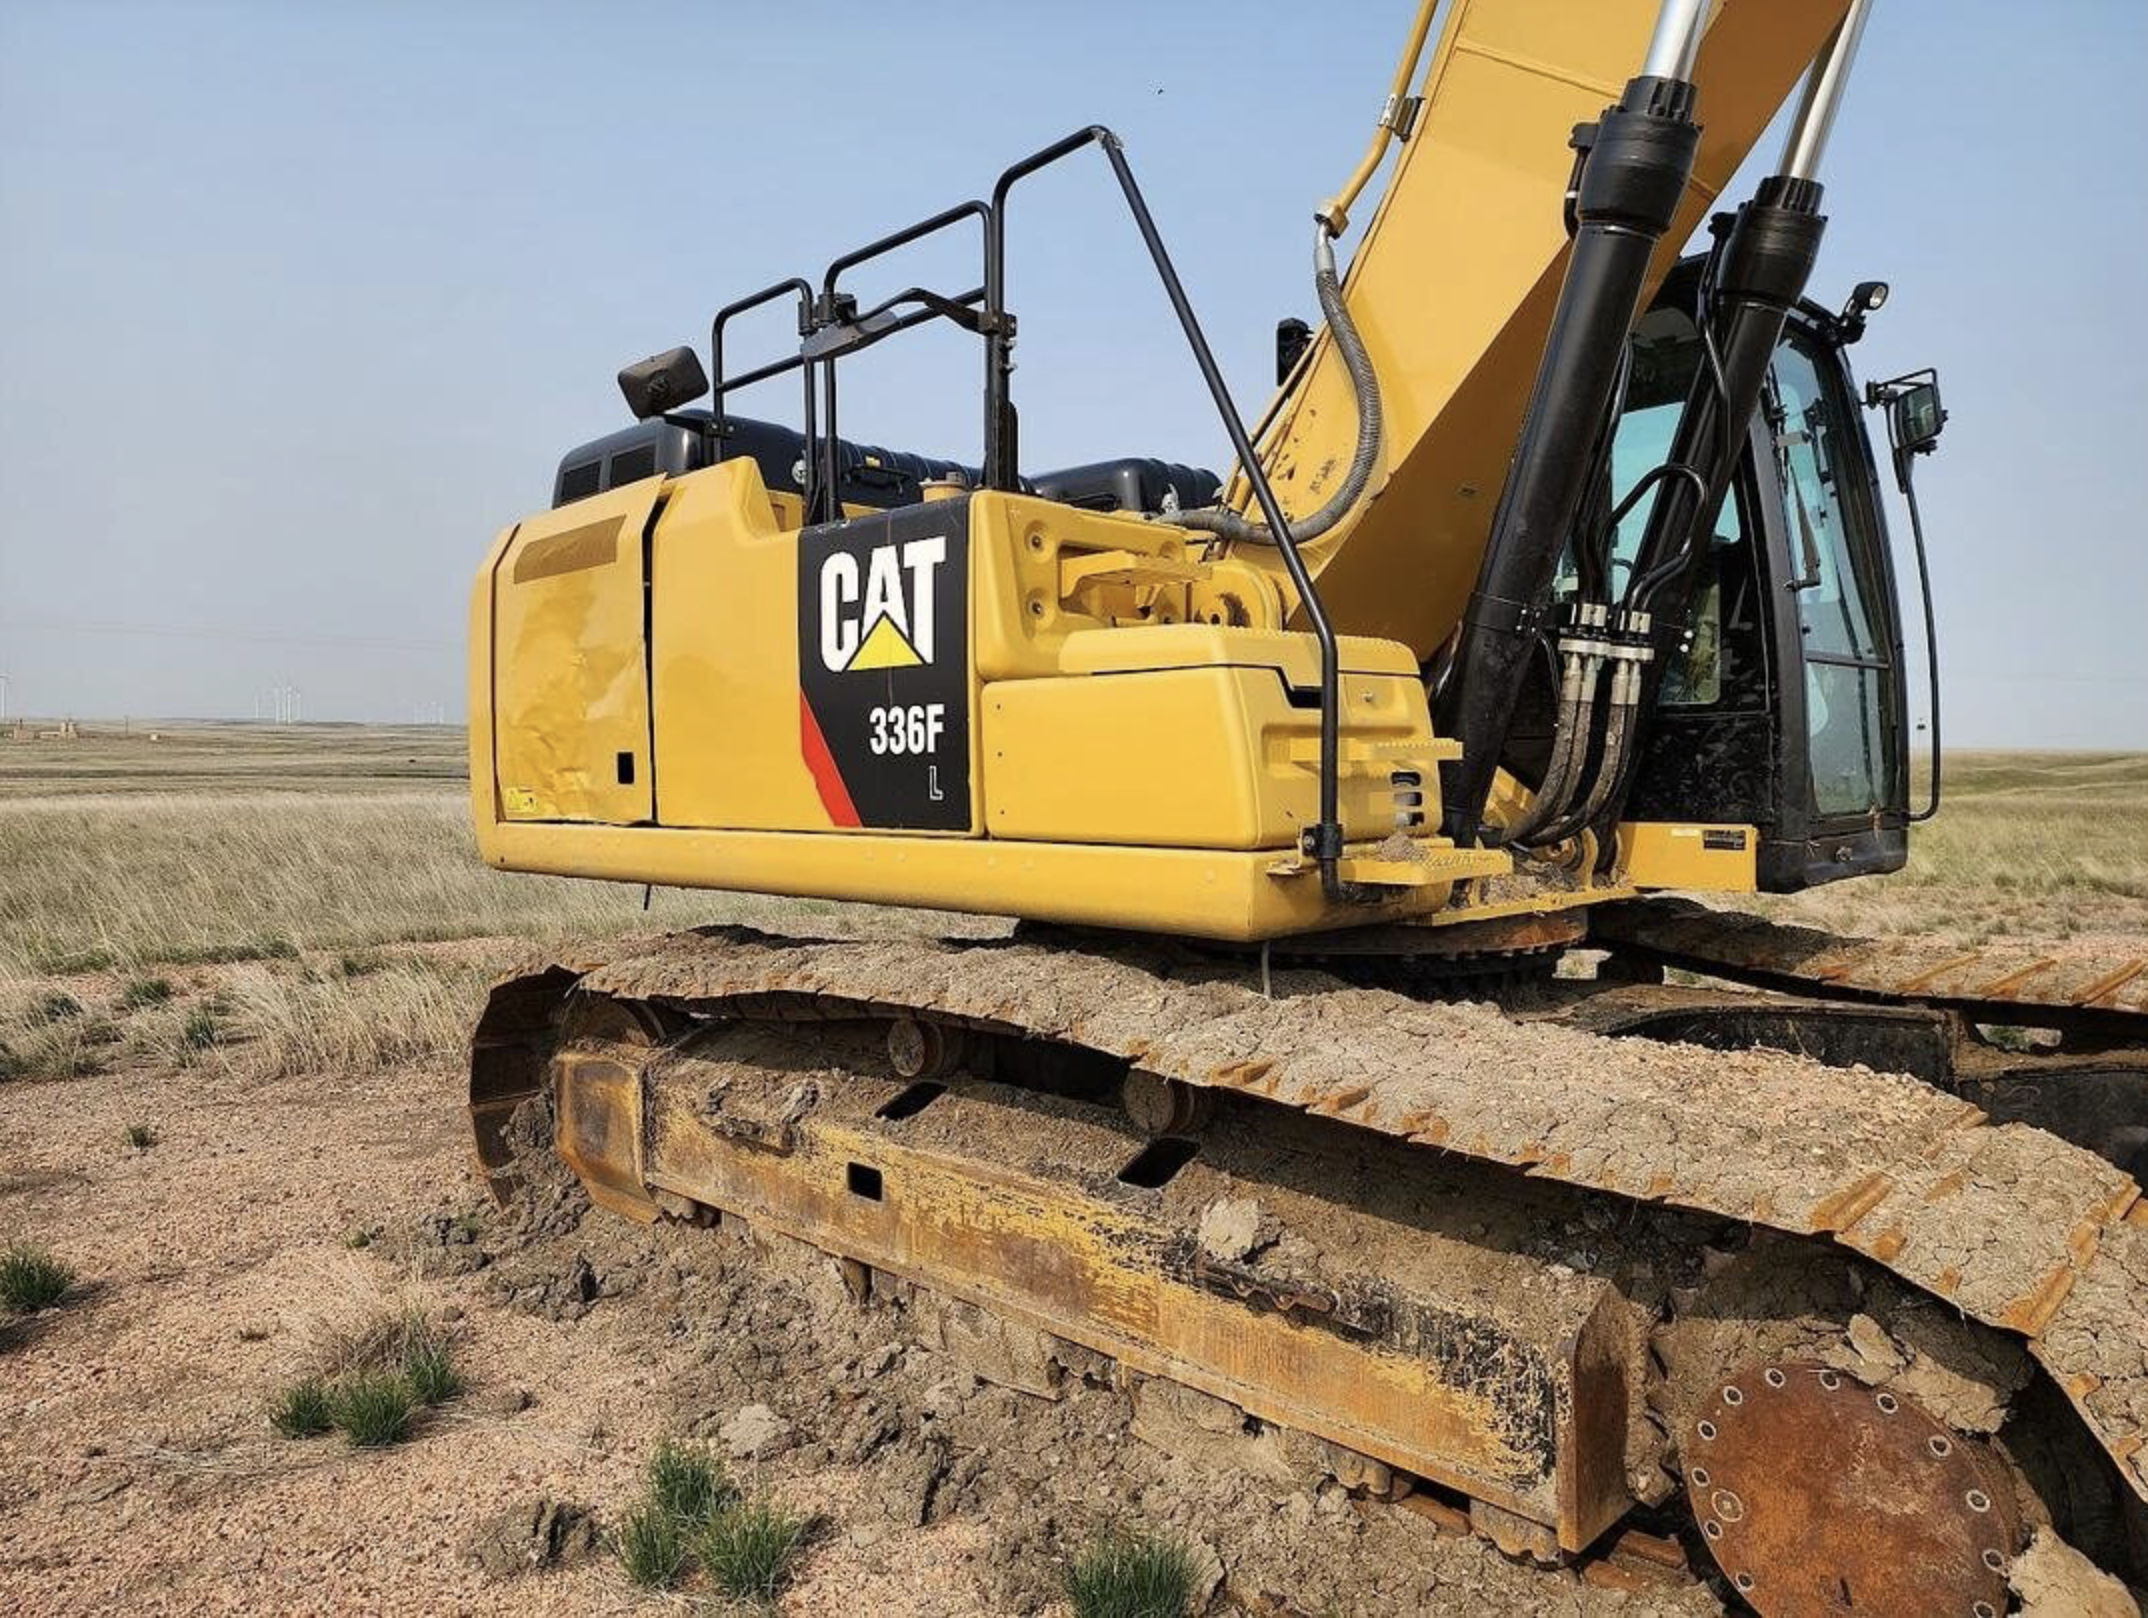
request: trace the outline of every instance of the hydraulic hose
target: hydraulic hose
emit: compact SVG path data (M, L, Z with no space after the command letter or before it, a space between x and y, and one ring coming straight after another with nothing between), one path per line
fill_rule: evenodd
M1373 364L1344 300L1328 226L1323 220L1317 225L1314 290L1351 382L1358 419L1356 447L1343 481L1327 502L1303 519L1291 519L1292 536L1300 546L1332 529L1360 501L1378 459L1383 429L1381 398ZM1274 536L1267 524L1250 520L1235 510L1218 507L1177 514L1170 519L1174 525L1236 542L1274 544Z
M1503 832L1503 841L1517 844L1530 842L1544 825L1565 815L1577 786L1592 734L1596 692L1604 659L1599 653L1571 651L1566 655L1553 754L1544 778L1527 811Z
M1598 768L1582 803L1541 831L1536 840L1539 845L1557 844L1592 825L1599 818L1635 755L1636 720L1643 684L1640 664L1623 660L1614 671Z

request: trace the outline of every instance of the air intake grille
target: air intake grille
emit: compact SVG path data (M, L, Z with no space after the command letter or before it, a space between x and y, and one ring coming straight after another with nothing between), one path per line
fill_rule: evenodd
M591 461L566 468L561 474L558 503L562 504L588 497L600 489L602 461Z
M654 445L645 445L616 455L610 460L607 487L615 488L653 476L656 471L656 453Z

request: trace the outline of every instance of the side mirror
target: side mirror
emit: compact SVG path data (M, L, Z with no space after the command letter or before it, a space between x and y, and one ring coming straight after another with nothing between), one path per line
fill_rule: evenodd
M1890 436L1899 449L1907 453L1928 453L1935 447L1948 416L1942 405L1936 378L1915 383L1901 390L1888 403Z
M637 420L646 420L682 406L708 392L709 384L695 350L682 346L623 368L616 377L628 407Z

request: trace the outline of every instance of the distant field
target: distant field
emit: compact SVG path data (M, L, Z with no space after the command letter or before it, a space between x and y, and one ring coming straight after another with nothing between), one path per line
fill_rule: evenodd
M848 927L860 913L837 905L667 890L653 894L646 912L639 887L495 872L481 864L468 820L464 733L457 727L135 725L129 734L99 726L77 741L0 744L0 972L59 972L279 957L313 951L488 937L531 938L738 920L773 926Z
M1858 932L1931 935L1973 943L2000 936L2128 935L2148 942L2148 753L1964 752L1947 756L1943 805L1934 822L1913 828L1909 868L1889 877L1841 883L1798 896L1762 902L1774 913Z
M41 796L148 792L169 793L229 792L254 787L285 792L375 791L405 785L459 789L467 774L464 731L459 727L170 723L136 721L124 728L107 724L87 725L79 741L13 742L0 733L0 800Z
M776 898L662 890L644 900L640 887L494 872L480 863L468 817L463 732L445 727L136 725L126 732L100 725L73 742L0 742L0 1076L74 1073L132 1062L217 1063L274 1072L350 1069L460 1052L487 981L537 941L730 921L822 936L960 926L961 919Z
M726 921L821 935L964 927L962 918L706 892L658 891L645 913L637 887L492 872L479 862L467 817L462 732L444 727L135 725L128 732L101 726L75 742L0 743L0 1068L93 1066L131 1056L249 1063L284 1072L327 1062L364 1065L458 1048L485 978L534 940ZM1941 819L1916 831L1909 870L1758 904L1774 913L1859 933L1924 934L1970 942L2003 935L2148 937L2148 754L1966 754L1951 757ZM75 1012L47 1016L54 995L79 1002Z

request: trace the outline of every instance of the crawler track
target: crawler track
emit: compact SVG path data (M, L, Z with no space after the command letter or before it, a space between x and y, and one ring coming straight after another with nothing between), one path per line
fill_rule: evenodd
M2114 1043L2148 1048L2148 949L2098 952L2015 943L1967 948L1921 941L1884 941L1846 936L1707 907L1690 900L1664 897L1606 906L1590 914L1590 938L1633 958L1799 994L1895 1005L1925 1005L1956 1012L1976 1023L2046 1026L2090 1033Z
M938 1028L1095 1053L1160 1080L1324 1119L1425 1153L1426 1171L1457 1158L1649 1207L1715 1217L1852 1253L2032 1354L2137 1502L2148 1502L2148 1341L2148 1211L2133 1180L2104 1160L2030 1127L1992 1124L1974 1107L1913 1080L1758 1050L1726 1052L1605 1038L1573 1027L1513 1021L1489 1006L1433 1004L1308 973L1276 972L1268 999L1245 967L1162 946L1074 951L1023 944L798 943L724 931L625 942L534 968L495 989L473 1051L471 1107L480 1158L500 1195L512 1191L506 1120L525 1100L545 1092L567 1003L624 1002L656 1028L766 1020L915 1020Z

